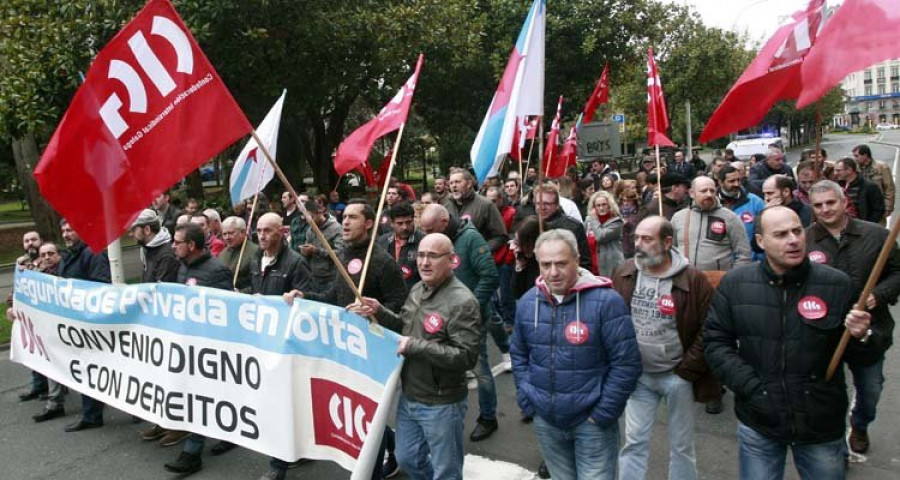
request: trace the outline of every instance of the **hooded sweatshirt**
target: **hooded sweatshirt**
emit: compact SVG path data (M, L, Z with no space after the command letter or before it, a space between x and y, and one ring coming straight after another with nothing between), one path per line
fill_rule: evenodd
M688 209L677 212L672 219L675 232L675 245L680 251L685 253L690 264L701 271L727 271L738 265L751 263L751 251L746 231L741 221L734 212L719 205L717 200L716 205L710 210L702 210L697 204ZM688 244L685 246L685 226L690 216L689 232L687 236Z
M643 370L649 373L659 373L671 371L683 358L683 349L678 335L672 290L673 278L689 266L686 259L674 250L671 254L671 266L658 277L644 270L639 262L635 261L635 266L638 270L636 286L631 301L631 313L637 339L641 354Z

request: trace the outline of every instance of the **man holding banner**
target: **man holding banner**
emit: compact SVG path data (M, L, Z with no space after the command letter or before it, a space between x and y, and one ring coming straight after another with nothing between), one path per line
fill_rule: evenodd
M399 314L386 309L375 299L364 296L363 303L351 306L350 310L364 316L374 316L385 326L402 334L397 344L397 352L404 355L405 361L401 374L402 390L397 413L397 459L401 467L412 480L439 479L463 479L465 417L468 406L466 379L466 371L474 368L478 357L481 319L479 303L469 289L454 275L452 266L453 244L444 234L429 234L420 242L417 255L417 265L422 281L414 286Z

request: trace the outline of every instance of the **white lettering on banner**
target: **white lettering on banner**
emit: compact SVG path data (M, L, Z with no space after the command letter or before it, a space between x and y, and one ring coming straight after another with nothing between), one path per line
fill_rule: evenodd
M336 393L331 396L329 403L329 410L330 418L334 426L338 429L343 429L348 438L358 437L360 440L365 441L370 425L365 419L368 415L362 405L356 405L355 409L353 408L352 399L347 397L341 397Z
M322 307L319 311L318 320L308 313L297 308L292 309L289 321L289 326L284 333L284 338L288 338L291 334L300 341L309 342L316 340L327 346L333 343L336 348L346 351L363 359L368 359L365 334L357 326L341 321L338 310ZM331 339L329 339L329 326L331 331Z
M171 76L165 69L156 53L151 49L142 32L138 31L128 39L128 45L139 65L163 97L167 96L177 87ZM193 73L193 53L187 35L170 19L160 16L154 16L151 35L163 37L175 50L177 61L176 71L188 74ZM129 111L133 113L147 113L147 93L143 82L133 66L121 60L115 59L110 62L108 78L117 80L125 86L128 95ZM129 129L128 124L118 111L123 105L117 94L112 93L99 109L99 114L110 131L117 139Z

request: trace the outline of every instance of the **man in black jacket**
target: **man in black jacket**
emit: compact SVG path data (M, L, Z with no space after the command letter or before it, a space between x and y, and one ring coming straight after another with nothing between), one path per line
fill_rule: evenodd
M390 254L399 265L408 289L412 288L420 279L416 265L416 256L419 242L425 235L415 227L415 213L413 207L408 203L404 202L390 208L388 215L390 219L392 232L380 236L377 240L377 245Z
M753 187L761 190L763 182L770 176L778 174L783 174L793 178L793 171L790 166L785 163L785 157L782 148L775 144L769 146L765 161L758 162L750 168L749 178L749 182Z
M875 223L880 222L885 214L884 197L878 186L870 181L863 178L859 175L859 167L854 159L846 157L836 161L834 169L834 177L843 189L850 202L847 213L852 217Z
M825 371L846 327L853 337L843 358L852 365L866 361L870 349L866 342L871 316L865 311L851 310L851 280L846 274L830 267L810 262L806 256L806 236L797 214L786 207L774 206L763 210L757 218L755 233L759 246L766 251L766 260L757 264L738 267L727 274L716 291L706 322L704 337L706 359L714 375L735 393L735 412L738 419L740 479L782 478L789 444L800 478L844 478L846 447L844 437L848 401L842 367L838 368L833 379L825 381Z
M161 220L155 211L151 209L144 209L132 225L129 233L141 247L142 272L141 283L162 282L176 282L180 263L172 248L172 238L168 229L161 226Z
M67 247L63 255L58 268L58 275L63 278L68 278L107 283L111 283L111 275L108 257L105 251L96 254L91 251L64 218L60 223L63 239ZM82 418L77 422L65 427L65 432L74 432L103 426L103 412L104 404L82 393Z
M176 255L181 262L176 282L191 286L201 286L226 290L232 290L232 272L205 248L205 235L201 227L195 224L184 224L176 228L172 244ZM183 445L182 450L174 461L166 463L164 467L168 471L184 475L189 475L198 471L202 468L201 454L205 443L205 437L199 434L191 433Z
M575 236L578 246L579 266L591 271L591 255L584 226L579 222L566 215L562 210L559 203L559 188L552 184L545 184L535 188L534 192L538 213L543 221L545 231L559 228L571 231Z
M268 295L280 295L294 289L303 291L309 288L311 276L308 266L299 253L290 249L284 240L281 229L283 219L278 214L269 212L261 216L258 221L256 230L259 241L259 249L253 257L250 268L250 283L251 293L269 292Z
M846 213L845 197L840 186L833 182L827 180L816 183L810 190L810 199L818 221L806 230L811 260L832 266L848 274L853 282L852 298L857 299L875 265L878 256L889 234L888 230L876 224L849 217ZM866 302L866 307L872 314L871 337L869 341L880 354L875 362L869 365L851 365L856 395L851 417L850 449L857 453L865 453L869 447L867 427L875 418L877 404L883 388L884 378L883 374L884 354L892 344L894 323L888 306L896 303L900 289L900 251L895 244L892 252L872 292Z

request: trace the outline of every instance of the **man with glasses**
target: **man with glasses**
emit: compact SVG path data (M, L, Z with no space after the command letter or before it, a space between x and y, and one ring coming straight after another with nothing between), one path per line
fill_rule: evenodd
M859 167L860 176L878 186L883 194L884 200L884 212L882 218L878 221L882 226L886 225L886 220L892 213L894 209L895 197L895 189L893 176L888 166L883 162L873 160L871 150L868 145L863 144L856 146L853 150L853 155Z
M376 299L365 297L362 304L351 305L350 310L364 316L374 315L381 324L401 334L396 351L406 358L401 374L402 392L397 410L397 458L402 469L413 479L462 479L465 451L463 435L467 405L466 371L474 367L478 356L481 318L479 302L466 286L454 275L454 247L450 239L442 234L429 234L420 242L417 257L417 264L422 281L414 286L398 314L386 309Z

